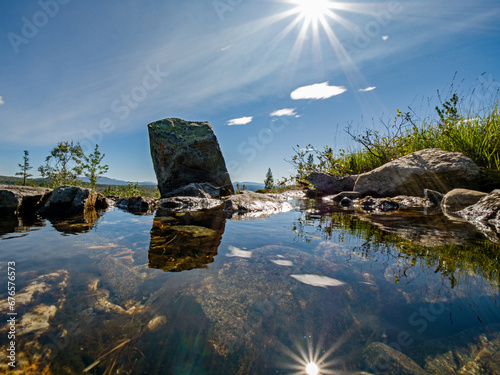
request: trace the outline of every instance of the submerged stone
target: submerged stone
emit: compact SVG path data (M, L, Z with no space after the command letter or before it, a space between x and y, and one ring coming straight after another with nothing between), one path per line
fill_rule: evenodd
M258 366L270 360L264 356L282 346L280 340L288 340L291 326L300 338L306 331L326 335L334 341L341 337L349 337L361 341L364 333L358 322L370 319L365 313L373 310L369 307L377 298L377 292L374 287L363 284L364 278L343 266L338 265L293 248L272 245L250 250L242 250L232 247L227 259L217 271L190 286L189 294L194 296L212 323L209 340L221 355L236 355L240 361L240 366L250 373L265 373ZM346 342L341 349L348 351L351 343Z
M374 369L376 373L381 373L385 375L430 375L407 356L383 343L379 342L375 342L368 345L363 354L363 357L373 371Z

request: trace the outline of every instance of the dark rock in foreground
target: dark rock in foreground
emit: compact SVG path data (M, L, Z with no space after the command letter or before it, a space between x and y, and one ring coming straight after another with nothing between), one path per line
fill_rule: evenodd
M382 212L397 211L400 207L399 203L392 199L374 198L369 196L360 200L354 201L354 207L364 210L364 211L377 213Z
M192 183L208 183L219 189L220 196L232 195L234 191L219 144L211 126L209 122L190 122L180 119L171 118L148 124L151 154L155 172L158 180L158 185L162 198L168 197L170 193Z
M5 215L14 215L34 213L47 201L50 196L52 189L37 187L18 186L8 185L0 185L0 214Z
M338 177L327 174L328 173L313 172L306 177L306 180L314 186L318 191L320 195L329 195L336 194L340 193L344 191L350 191L354 190L354 186L357 179L358 175L354 175L343 177Z
M61 218L70 217L78 215L84 215L89 211L97 209L104 209L108 207L108 204L105 197L91 189L72 186L61 186L53 190L49 200L39 209L37 213L42 216L47 217L54 217Z
M371 195L383 197L391 197L399 195L424 196L424 189L430 189L445 193L455 188L475 189L479 181L480 169L472 160L461 153L444 151L439 149L425 149L399 158L371 171L359 176L353 189L365 195Z

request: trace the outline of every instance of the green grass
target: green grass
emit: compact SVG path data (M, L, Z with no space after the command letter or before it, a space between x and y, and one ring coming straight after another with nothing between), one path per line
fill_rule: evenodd
M155 186L140 186L136 183L129 182L129 185L113 186L105 186L107 187L97 186L96 189L97 191L107 196L114 196L122 198L126 198L138 196L149 196L159 198L160 196L159 189Z
M307 152L296 152L291 162L297 169L296 179L300 180L311 171L327 172L336 175L360 174L369 171L399 157L421 150L429 148L437 148L453 152L461 152L472 159L486 174L500 170L500 112L497 99L494 105L476 110L471 105L469 110L461 110L459 98L455 94L443 104L443 109L436 107L439 118L435 119L426 118L420 121L415 120L410 112L406 113L399 111L392 125L385 124L385 135L376 130L367 129L364 134L353 134L349 133L360 146L345 150L340 150L340 154L334 154L331 148L327 146L322 150L315 149L309 145ZM319 163L311 165L304 162L310 153L314 153Z

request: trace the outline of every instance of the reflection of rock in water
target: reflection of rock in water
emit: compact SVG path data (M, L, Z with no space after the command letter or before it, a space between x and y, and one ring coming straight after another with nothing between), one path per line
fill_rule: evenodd
M11 233L24 233L32 231L34 227L35 228L44 227L46 222L42 219L33 215L24 216L6 215L0 215L0 236Z
M281 342L288 347L293 346L294 338L290 337L290 331L301 338L308 333L316 337L329 337L325 345L337 343L342 347L336 355L362 340L372 333L373 306L377 304L378 297L375 287L367 284L363 277L348 269L295 249L281 246L268 246L251 251L251 256L231 256L219 271L192 285L189 290L212 323L209 339L219 354L238 358L240 369L246 369L241 373L266 373L258 364L273 363L269 356L276 355ZM348 340L344 346L340 345L343 339ZM367 326L370 332L363 331Z
M153 223L149 253L149 267L175 272L199 268L207 268L206 265L213 262L225 228L225 219L222 206L208 210L179 213L163 210L158 210Z
M426 247L434 247L448 244L451 245L461 245L470 241L481 237L477 230L471 225L465 222L452 220L441 214L422 215L420 211L403 211L395 213L380 215L358 215L359 219L370 222L386 232L394 233L407 240L418 245Z
M52 218L48 219L56 230L65 234L73 234L84 233L88 232L93 229L99 219L104 211L90 210L86 210L84 214L62 219Z

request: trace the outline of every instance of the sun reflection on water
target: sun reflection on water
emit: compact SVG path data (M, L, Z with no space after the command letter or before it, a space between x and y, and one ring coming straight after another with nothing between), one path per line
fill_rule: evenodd
M335 370L335 366L338 368L343 364L339 354L334 358L334 353L345 341L346 337L339 338L330 348L325 348L324 341L321 337L315 345L311 335L306 335L300 340L294 340L294 349L283 345L282 352L290 359L282 366L290 371L289 374L298 375L331 375L340 374L341 370Z

